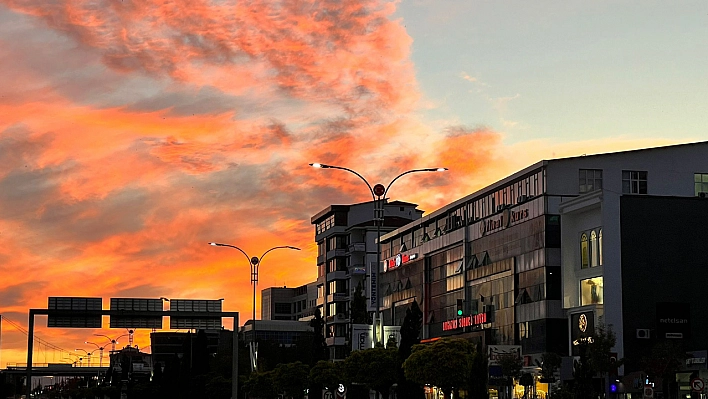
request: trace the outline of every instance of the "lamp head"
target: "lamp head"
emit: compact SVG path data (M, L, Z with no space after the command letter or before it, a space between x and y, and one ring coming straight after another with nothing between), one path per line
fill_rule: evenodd
M297 251L301 250L300 248L291 246L287 246L286 248L295 250L299 250Z
M315 168L320 168L324 169L326 168L330 168L330 166L328 165L323 164L319 163L310 163L309 165Z

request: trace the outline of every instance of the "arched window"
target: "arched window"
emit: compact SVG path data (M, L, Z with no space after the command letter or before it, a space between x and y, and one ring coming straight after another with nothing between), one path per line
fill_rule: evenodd
M600 227L599 232L598 243L599 251L598 249L599 259L599 265L603 265L603 247L602 230Z
M598 246L597 235L595 230L592 230L590 236L590 256L591 262L590 266L593 267L598 266L598 257L599 255L598 250Z
M588 268L589 266L589 256L588 237L586 233L581 234L581 269Z

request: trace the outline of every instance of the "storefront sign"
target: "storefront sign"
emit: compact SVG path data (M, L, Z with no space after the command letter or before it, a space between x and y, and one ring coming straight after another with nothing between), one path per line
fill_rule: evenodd
M676 303L664 302L662 303L656 303L656 316L657 334L659 338L672 338L676 339L689 338L690 332L690 303Z
M399 253L399 254L392 258L384 261L384 271L389 271L397 268L413 260L417 259L418 255L417 253L411 254L403 254Z
M448 331L468 327L474 326L482 324L487 323L488 318L486 313L481 313L474 315L464 316L459 318L443 322L443 331Z
M370 311L378 312L378 280L377 282L378 271L376 270L377 266L377 262L370 262L369 269L369 285L368 290L369 298L368 303L367 310Z
M572 352L575 357L579 354L578 346L582 344L587 344L595 342L593 336L595 331L594 320L595 319L593 310L581 313L570 315L571 321L571 342L573 346Z
M528 208L513 211L509 208L505 208L499 217L495 218L491 218L480 222L480 234L482 235L495 230L509 227L513 223L518 222L529 217L529 212Z

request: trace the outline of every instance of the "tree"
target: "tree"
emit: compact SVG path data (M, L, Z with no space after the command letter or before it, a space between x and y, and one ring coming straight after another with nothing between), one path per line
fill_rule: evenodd
M328 360L326 341L324 335L324 321L318 308L315 312L314 318L310 320L309 325L313 328L312 361L312 365L321 360Z
M340 366L341 362L335 363L327 361L320 361L309 371L309 381L312 386L315 386L320 389L327 388L333 389L333 387L337 387L340 383L344 383L345 381L342 369Z
M473 399L487 399L488 397L487 381L488 377L488 360L483 351L481 342L476 345L476 352L473 359L472 368L467 387L469 397Z
M502 384L505 388L505 394L507 397L511 397L511 388L513 385L514 379L520 378L523 365L522 359L515 354L504 354L499 357L499 363L503 379Z
M351 304L351 308L352 324L371 324L369 313L367 307L366 298L363 294L363 288L361 280L357 285Z
M253 372L244 385L244 390L248 392L249 398L272 399L277 397L277 393L274 384L274 371L267 371L265 372Z
M406 314L400 330L401 340L398 351L398 360L399 364L398 371L398 396L404 398L423 398L424 392L421 386L407 380L403 371L403 364L410 355L413 346L420 343L420 331L422 326L423 314L416 300L414 300L410 308L406 309Z
M293 363L280 364L274 369L273 381L276 388L276 392L280 393L284 393L286 397L291 397L295 399L303 398L305 389L306 389L309 375L309 367L301 362L295 362Z
M650 356L644 358L640 361L652 382L656 381L657 377L661 377L663 397L670 398L669 393L676 383L675 379L676 373L685 362L687 355L681 340L668 340L658 342L652 346Z
M606 395L609 393L609 385L608 376L610 372L614 371L623 363L623 359L613 361L611 358L612 349L616 342L616 337L610 326L600 324L595 330L594 335L586 341L580 342L578 346L579 360L575 362L574 369L575 386L576 398L582 399L595 397L602 390L593 383L593 379L598 373L602 376L605 383L604 391Z
M390 387L397 381L397 355L398 349L394 347L387 348L379 347L369 349L354 351L343 363L344 373L349 384L355 383L362 384L380 393L383 399L388 399Z
M552 352L547 352L542 354L541 361L537 360L535 362L537 366L541 368L541 377L540 382L549 384L549 388L548 397L552 396L551 395L551 385L555 380L555 372L560 368L562 360L561 356L556 353Z
M468 385L473 368L473 363L476 352L474 345L464 339L451 339L445 338L430 344L423 345L419 344L414 346L411 354L403 365L406 379L422 385L428 384L434 385L442 390L446 399L450 398L451 393L458 388Z

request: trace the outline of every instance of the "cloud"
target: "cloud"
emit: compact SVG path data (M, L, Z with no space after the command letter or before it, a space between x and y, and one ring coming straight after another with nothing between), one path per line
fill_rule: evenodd
M298 286L316 278L316 245L310 217L331 204L371 200L371 193L358 177L346 171L313 169L307 163L324 162L354 169L372 183L388 183L404 170L445 165L447 173L412 173L394 182L389 197L417 203L430 212L543 157L614 147L635 148L650 144L648 140L633 141L562 143L544 141L505 145L503 132L482 126L430 126L418 116L420 94L410 59L411 39L395 15L396 2L367 0L303 2L272 1L78 1L0 0L0 219L0 312L25 326L27 309L45 307L48 296L100 296L107 306L109 297L224 298L224 309L251 313L250 264L235 249L207 246L210 240L237 245L254 257L277 245L295 245L303 251L278 250L268 254L261 270L259 289L277 285ZM97 332L116 337L123 332L50 329L38 321L38 334L57 345L70 347ZM24 362L23 340L19 331L3 335L3 362ZM148 333L140 331L135 340L141 347L149 345Z

